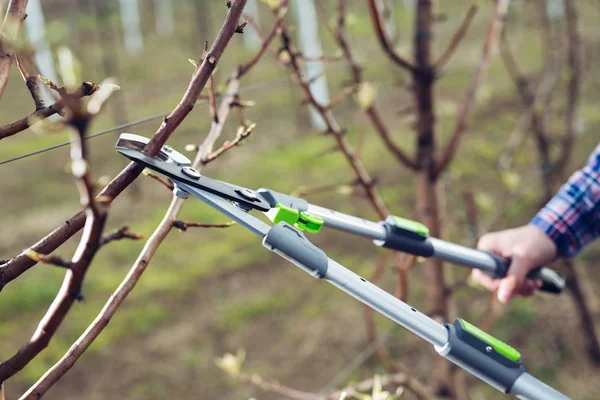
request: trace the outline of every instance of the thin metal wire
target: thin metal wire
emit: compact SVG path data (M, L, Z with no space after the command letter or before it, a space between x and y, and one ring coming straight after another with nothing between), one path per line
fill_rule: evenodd
M111 128L94 133L85 137L84 140L88 140L116 131L158 119L169 115L170 111L168 111L143 118L123 124L115 126ZM11 158L0 161L0 165L2 165L43 153L69 145L71 141L67 141ZM272 86L282 83L290 79L287 77L267 81L259 82L240 89L238 93L242 94ZM208 100L198 100L195 105L203 105L208 104ZM221 94L216 97L222 96Z

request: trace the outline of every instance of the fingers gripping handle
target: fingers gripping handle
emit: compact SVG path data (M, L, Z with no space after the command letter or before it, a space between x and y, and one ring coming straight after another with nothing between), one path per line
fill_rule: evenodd
M550 293L558 294L562 292L566 285L565 279L555 271L546 267L542 267L532 270L527 276L528 279L540 280L542 283L540 290ZM485 252L493 259L496 264L496 270L493 272L486 271L485 273L495 278L504 278L507 274L512 260L509 258L504 258L493 253Z

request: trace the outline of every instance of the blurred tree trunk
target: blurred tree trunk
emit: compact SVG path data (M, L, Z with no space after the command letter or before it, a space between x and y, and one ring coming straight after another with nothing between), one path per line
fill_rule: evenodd
M550 186L557 190L566 177L565 171L572 154L573 144L576 138L578 121L578 112L581 95L582 66L581 57L581 40L579 30L579 18L576 0L564 0L564 12L565 10L568 42L568 69L567 110L565 115L566 129L566 136L561 147L560 155L549 175L545 175L545 179L549 181ZM581 280L577 271L574 260L566 259L562 262L566 270L567 286L575 304L579 317L585 344L589 359L596 365L600 365L600 345L596 331L592 312L581 284Z
M416 14L414 57L416 65L413 74L414 91L417 111L417 141L416 145L418 170L416 180L416 208L419 220L429 228L432 237L441 237L442 223L437 188L435 150L435 108L434 91L435 73L432 63L432 54L433 4L431 0L420 0L417 5ZM439 322L446 322L450 320L449 309L449 299L446 288L443 264L438 258L431 257L426 259L424 263L425 284L428 314ZM436 358L434 374L436 386L434 390L437 396L454 398L456 394L450 363L442 358Z

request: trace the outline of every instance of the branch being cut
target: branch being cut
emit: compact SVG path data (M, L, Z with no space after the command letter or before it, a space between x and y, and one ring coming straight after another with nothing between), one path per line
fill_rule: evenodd
M164 120L144 150L145 154L152 156L156 155L175 130L193 109L197 99L221 57L228 43L233 36L243 9L247 0L233 0L217 37L203 62L197 68L182 99L172 112ZM44 254L50 253L60 246L76 233L83 228L85 220L85 213L80 211L30 248ZM144 168L139 164L132 162L115 177L99 194L111 202L140 175ZM26 256L28 249L0 267L0 289L5 285L19 276L28 269L35 265L34 261Z
M384 26L384 22L383 20L377 4L377 0L368 0L368 5L373 25L375 29L376 35L380 44L388 56L394 63L411 72L415 71L415 66L398 54L393 45Z
M439 176L449 165L457 150L461 139L467 129L468 123L476 102L478 91L486 76L489 65L495 48L501 35L506 15L510 0L496 0L494 14L489 26L487 36L483 48L481 58L470 87L460 108L454 131L448 143L439 156L436 164L435 177Z
M21 28L23 22L26 17L26 12L27 0L10 0L2 27L0 27L0 99L1 99L8 81L14 56L14 52L9 46L16 40Z

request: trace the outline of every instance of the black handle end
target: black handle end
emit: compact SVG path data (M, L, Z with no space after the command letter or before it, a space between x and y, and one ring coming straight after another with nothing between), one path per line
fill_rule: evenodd
M542 283L540 290L548 293L559 294L563 291L566 285L565 279L555 271L547 267L543 267L532 270L527 277L530 279L540 280ZM511 259L502 257L496 254L487 252L496 262L496 270L493 272L485 272L491 277L499 279L505 277L511 264Z

